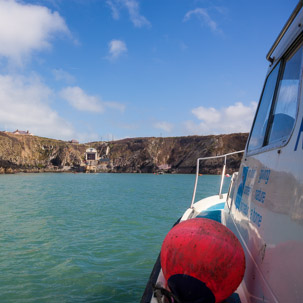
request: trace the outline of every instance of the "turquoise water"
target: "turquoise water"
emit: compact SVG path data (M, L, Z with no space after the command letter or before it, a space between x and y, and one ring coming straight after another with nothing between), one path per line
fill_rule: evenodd
M194 175L113 174L20 174L16 175L0 175L0 302L42 302L139 302L154 263L157 257L165 235L173 224L190 204L194 182ZM220 176L202 176L199 180L199 191L197 196L201 198L217 192Z

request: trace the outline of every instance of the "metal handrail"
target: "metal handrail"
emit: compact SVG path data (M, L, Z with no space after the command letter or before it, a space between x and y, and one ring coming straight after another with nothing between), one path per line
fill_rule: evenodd
M190 208L193 208L193 206L195 199L197 187L198 182L199 170L200 161L205 160L221 158L224 158L224 162L222 172L220 185L219 194L219 198L221 199L223 198L222 191L224 180L226 168L226 161L227 157L234 154L242 153L245 151L243 150L239 151L233 152L232 153L228 153L223 155L207 157L199 158L198 157L197 162L196 175L194 188L193 195Z

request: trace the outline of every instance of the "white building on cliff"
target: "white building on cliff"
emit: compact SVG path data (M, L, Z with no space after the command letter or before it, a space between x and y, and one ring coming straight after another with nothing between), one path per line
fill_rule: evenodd
M17 130L13 132L13 134L18 135L27 135L32 136L35 134L30 133L29 130L25 131L19 130L17 128Z

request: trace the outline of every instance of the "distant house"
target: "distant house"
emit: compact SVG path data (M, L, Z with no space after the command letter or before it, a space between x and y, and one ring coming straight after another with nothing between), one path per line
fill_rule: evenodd
M17 129L17 130L13 132L13 134L18 135L28 135L33 136L33 134L28 131L30 130L24 131L22 131Z
M73 138L71 141L68 142L74 144L79 144L79 141L74 139Z

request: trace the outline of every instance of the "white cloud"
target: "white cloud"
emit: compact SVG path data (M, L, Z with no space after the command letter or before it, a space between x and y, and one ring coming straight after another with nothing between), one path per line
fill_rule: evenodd
M27 76L15 75L0 75L0 128L10 131L18 130L28 130L38 136L48 137L65 140L77 139L81 142L95 141L99 139L99 135L93 131L77 132L72 124L61 117L56 111L51 108L50 103L55 94L51 89L42 83L38 76L34 75ZM111 108L122 111L124 110L124 106L116 102L105 102L104 106L101 102L96 105L98 110L101 103L101 108ZM88 96L80 89L80 96L88 97L89 102L91 101L90 96ZM80 100L77 106L82 106L85 101ZM93 109L92 102L88 106Z
M221 32L217 24L210 16L207 10L203 8L197 8L193 10L187 12L183 19L184 23L185 22L189 21L192 17L192 16L196 16L198 18L208 27L214 32Z
M222 134L238 132L249 132L257 106L257 102L251 102L249 106L245 106L240 102L235 103L235 104L225 108L220 109L200 107L193 109L192 112L198 120L202 121L198 123L191 121L187 121L185 124L186 130L192 134L208 135L206 134Z
M297 98L298 93L299 81L297 80L283 80L283 86L282 84L279 91L279 95L278 97L280 102L285 103L283 104L294 103L292 104L296 103L294 102Z
M60 96L67 101L71 105L78 110L82 111L86 111L99 113L104 111L104 108L101 103L98 97L94 96L90 96L85 93L80 87L75 86L73 87L67 87L63 89L60 93Z
M208 123L212 123L214 122L216 123L220 121L221 115L215 108L207 108L200 106L200 107L193 109L192 112L199 120L202 120Z
M108 4L112 11L112 15L115 20L118 20L120 16L119 12L119 8L123 7L127 9L130 17L131 22L133 23L135 27L140 27L138 28L145 26L150 27L151 25L149 21L143 16L140 13L139 2L136 0L107 0L106 3Z
M56 81L62 81L70 84L71 83L75 82L75 77L69 73L65 71L62 69L54 69L52 72Z
M173 124L163 121L159 122L157 122L152 125L155 127L155 128L163 130L167 132L171 132L173 128Z
M111 9L112 11L112 15L113 19L118 20L120 16L119 11L119 10L116 3L115 2L111 0L107 0L106 2Z
M109 44L109 54L108 58L111 60L113 60L117 59L122 55L127 52L127 47L125 43L123 41L119 40L111 40Z
M228 107L223 110L223 120L225 115L230 121L236 121L234 120L242 121L248 118L250 119L250 123L249 126L251 126L251 123L256 110L257 104L256 102L251 102L250 106L246 106L241 103L242 102L238 102L234 104L236 105L232 105Z
M84 92L81 88L77 86L67 87L61 90L60 94L61 98L67 101L73 107L80 111L85 111L97 113L103 113L107 108L117 110L123 112L125 109L125 105L117 102L102 101L99 97L95 96L91 96Z
M4 75L0 75L0 122L2 126L11 131L16 129L27 130L37 135L63 139L70 139L74 133L72 125L59 116L57 112L50 108L47 102L53 93L49 88L42 84L38 77L33 76L29 77Z
M88 143L86 142L100 141L101 139L99 134L92 131L91 132L83 133L77 133L76 135L76 139L80 141L78 142L83 142Z
M125 110L125 105L117 102L103 102L104 106L111 109L117 110L121 112L124 112Z
M14 0L0 0L0 57L4 57L16 64L22 64L24 59L28 57L33 51L50 48L50 41L56 33L61 33L69 35L70 33L63 18L56 12L52 12L47 8L42 6L20 3Z
M139 9L139 5L138 1L132 0L122 0L122 2L126 7L128 10L130 17L131 20L134 25L135 26L137 27L150 26L150 23L144 16L140 15Z

